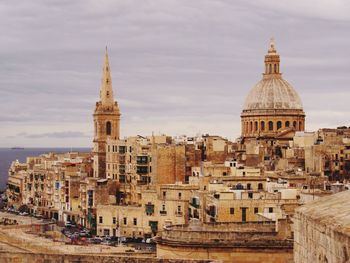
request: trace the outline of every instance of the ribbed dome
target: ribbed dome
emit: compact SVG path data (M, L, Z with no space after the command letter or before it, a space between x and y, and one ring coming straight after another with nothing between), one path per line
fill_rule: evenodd
M292 86L286 81L281 77L272 77L268 78L264 78L255 85L251 90L246 98L243 110L259 110L282 109L294 109L301 110L303 109L301 100L299 96Z

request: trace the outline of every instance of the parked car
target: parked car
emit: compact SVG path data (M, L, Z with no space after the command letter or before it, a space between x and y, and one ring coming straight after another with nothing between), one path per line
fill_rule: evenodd
M44 217L40 214L34 214L34 217L38 219L42 219Z
M70 222L68 221L64 224L66 225L64 226L69 228L73 226L74 225Z
M20 213L19 214L19 215L24 216L28 216L30 214L26 212L22 212Z
M151 244L154 243L153 239L151 238L147 238L145 243L147 244Z

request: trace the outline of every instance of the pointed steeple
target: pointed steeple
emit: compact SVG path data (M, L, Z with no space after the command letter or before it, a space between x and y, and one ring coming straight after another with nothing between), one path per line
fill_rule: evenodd
M113 95L112 82L111 78L109 62L108 55L107 47L106 45L105 57L103 69L102 84L101 82L100 96L101 102L103 106L113 106L114 102Z
M263 74L265 78L272 77L279 77L281 76L280 69L280 57L276 50L274 38L271 38L270 41L270 45L268 51L268 52L265 56L265 73Z

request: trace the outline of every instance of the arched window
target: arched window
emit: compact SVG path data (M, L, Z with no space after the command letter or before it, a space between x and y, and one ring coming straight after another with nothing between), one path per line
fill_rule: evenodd
M253 130L253 122L250 122L249 127L249 132L252 132Z
M285 122L285 127L289 127L290 126L290 122L288 121Z
M251 190L251 184L249 182L247 185L247 190Z
M277 73L277 67L275 63L274 66L274 73Z
M293 127L296 128L297 124L297 122L295 120L293 123Z
M272 71L272 67L270 63L269 65L269 72L271 75Z
M111 135L112 129L111 124L112 123L108 121L106 124L106 133L107 135Z
M277 123L277 130L282 128L282 123L283 122L279 121Z
M255 130L257 133L258 129L258 122L256 120L255 125Z
M268 122L269 130L272 131L273 131L273 122L271 121Z
M260 183L258 185L258 190L263 190L263 185L264 184Z
M299 125L299 130L302 131L303 130L302 126L302 122L300 120Z
M261 131L264 131L265 129L265 122L263 121L261 121Z

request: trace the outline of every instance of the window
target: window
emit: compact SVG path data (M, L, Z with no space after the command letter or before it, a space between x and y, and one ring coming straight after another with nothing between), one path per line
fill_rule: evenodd
M289 127L290 126L290 122L288 121L285 122L285 127Z
M112 127L111 126L111 122L108 121L106 124L106 133L107 135L111 135Z
M113 221L112 219L114 225L115 223L116 225L116 217L113 217Z
M166 196L166 191L163 191L163 198L167 197Z
M127 217L124 217L123 220L123 224L126 225L127 225Z
M182 193L180 191L178 194L178 198L181 199L182 195Z
M260 183L258 185L258 190L263 190L263 185L264 184Z
M255 207L254 210L254 214L257 214L259 211L258 207Z
M177 208L177 212L180 213L181 213L181 206L178 206Z
M296 128L297 124L297 122L295 120L293 123L293 127Z
M163 203L162 208L162 210L165 211L165 205Z
M234 214L234 208L230 208L230 214Z
M256 120L255 125L255 131L258 131L258 122Z
M263 121L261 121L261 131L264 131L265 129L265 122Z
M273 122L271 121L268 122L269 130L272 131L273 129Z
M103 222L103 217L101 215L99 218L99 223L102 224Z
M134 218L133 221L133 223L136 227L137 223L137 218Z
M281 129L282 127L282 123L283 122L279 121L277 123L277 129Z
M248 198L252 199L253 197L253 193L249 192L248 194Z
M273 207L269 207L269 213L273 213Z
M251 190L251 184L249 182L247 185L247 190Z

